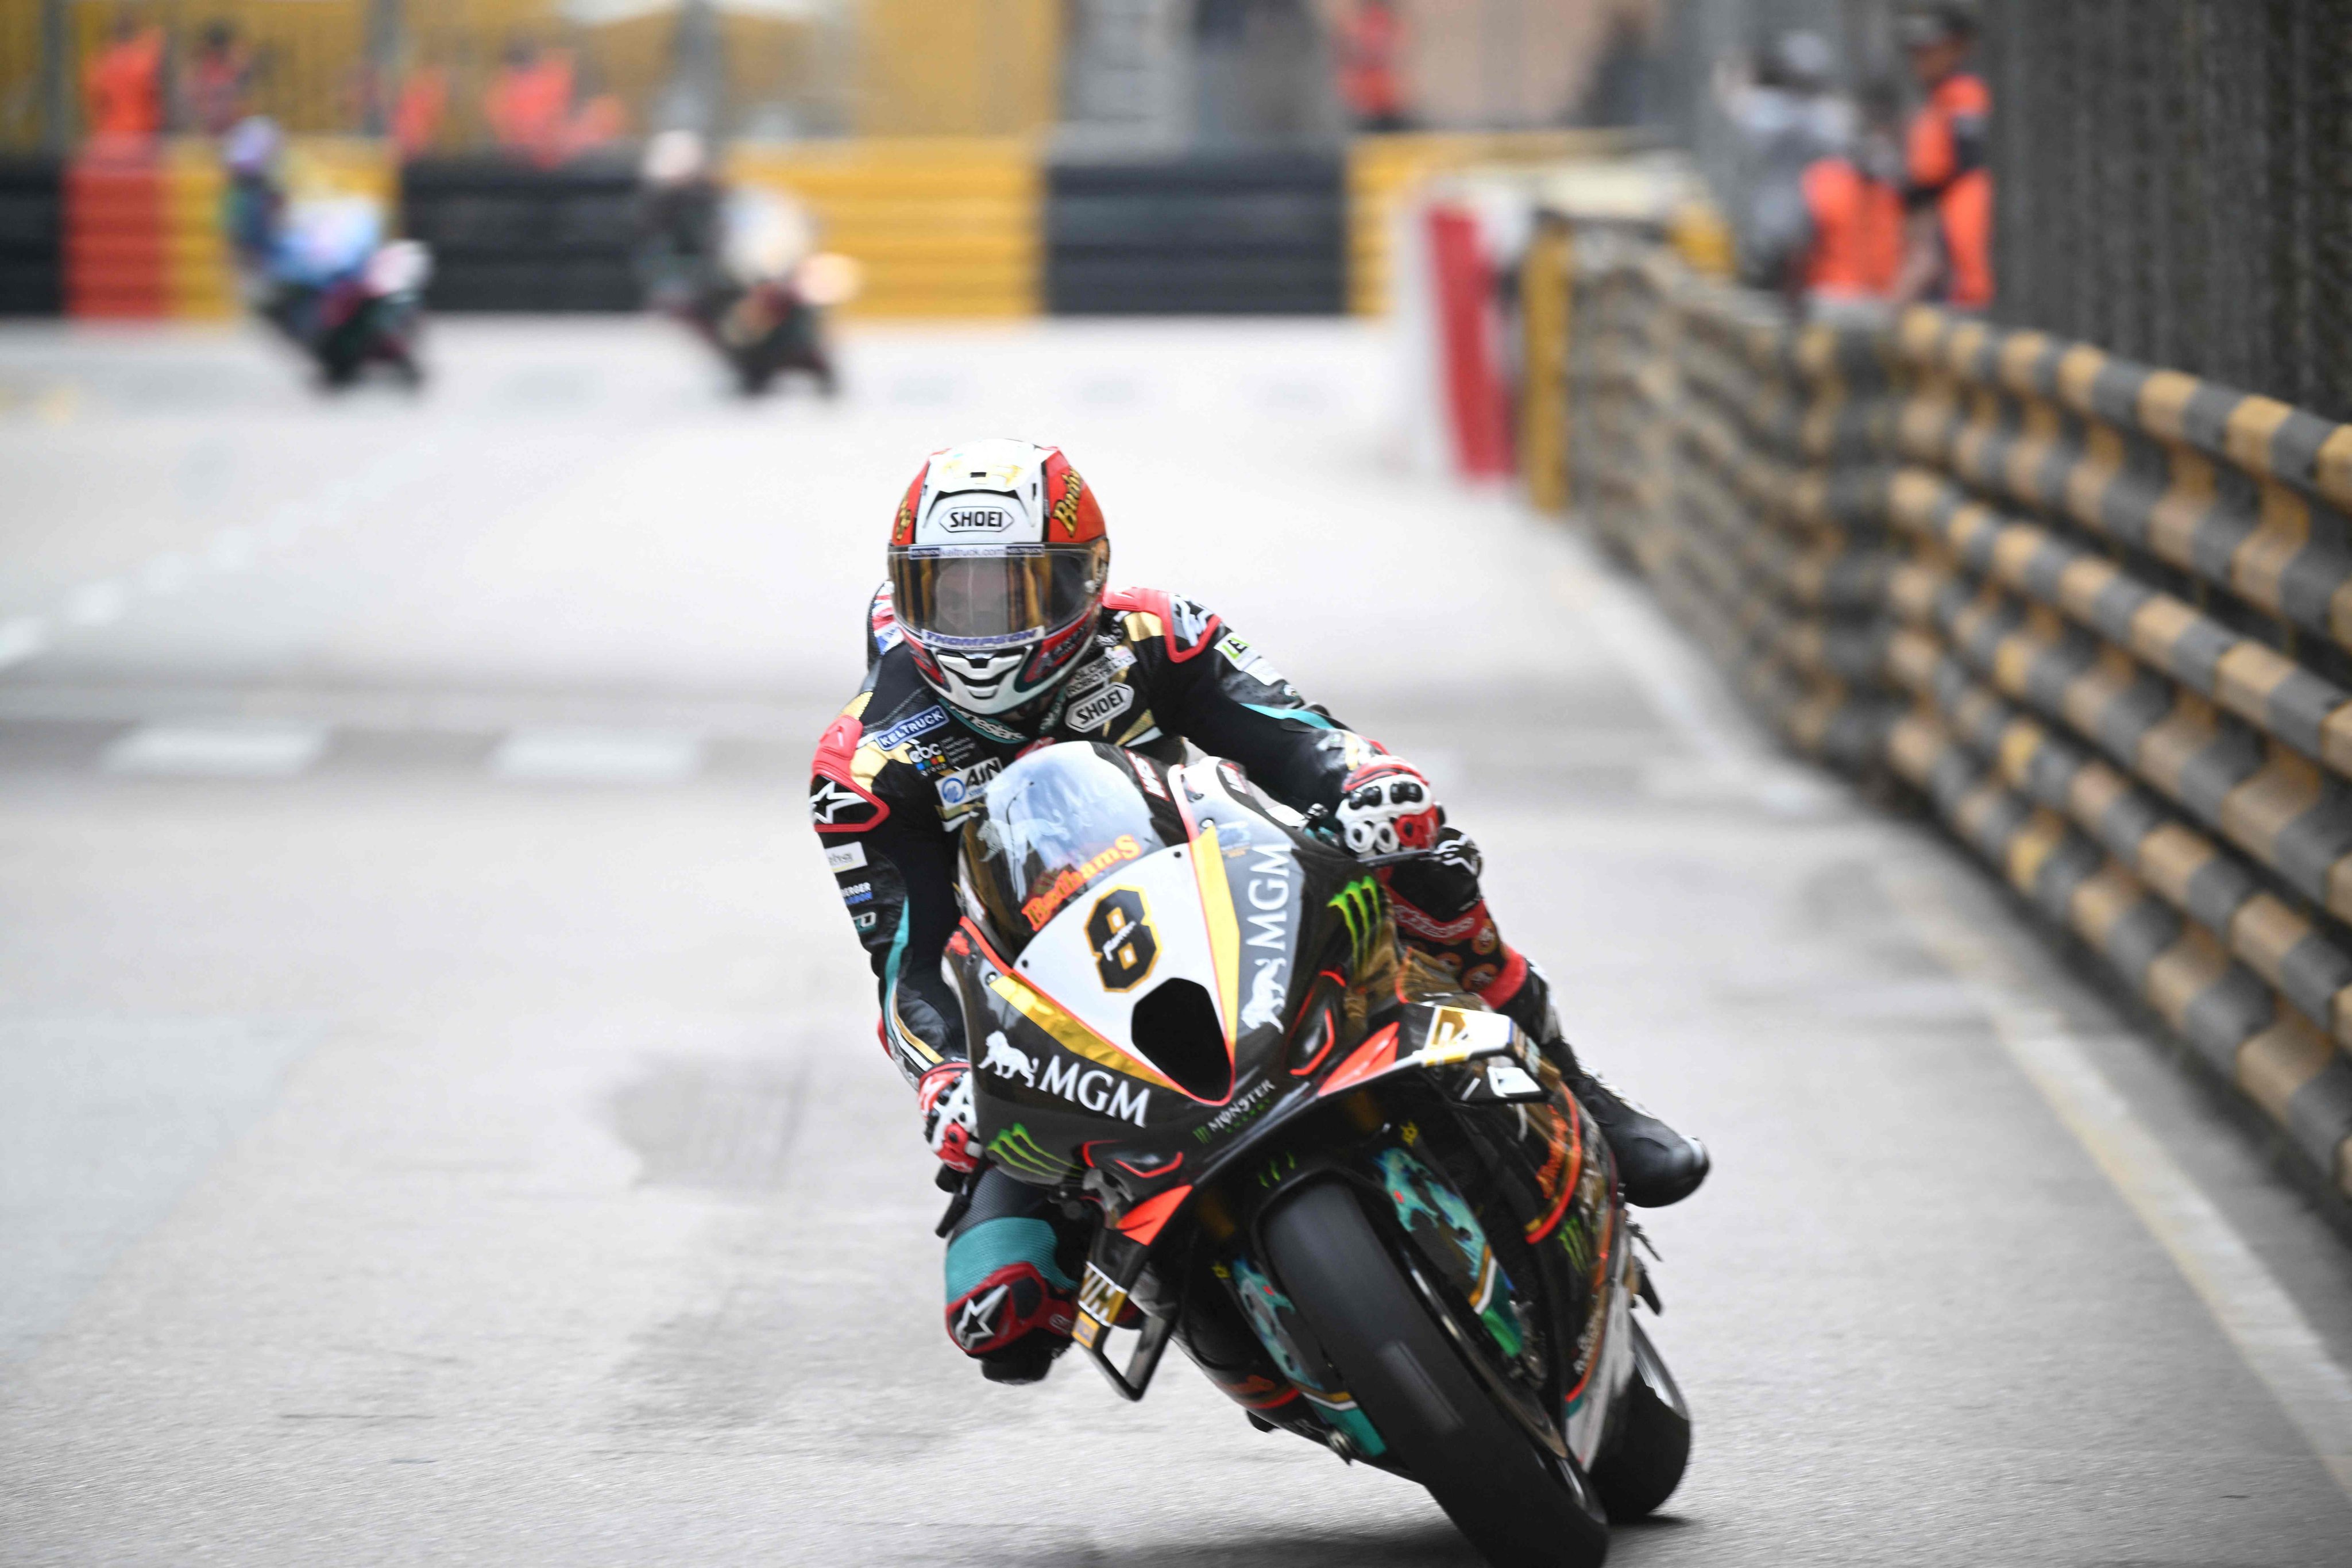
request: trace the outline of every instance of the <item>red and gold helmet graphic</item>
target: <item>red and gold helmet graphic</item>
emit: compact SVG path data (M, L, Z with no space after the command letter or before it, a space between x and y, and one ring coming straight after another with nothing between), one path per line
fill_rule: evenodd
M1058 448L1012 439L989 439L935 451L903 495L894 520L889 554L894 609L899 628L913 645L917 668L950 700L971 712L1008 712L1034 700L1074 668L1105 589L1109 550L1102 513L1093 492Z

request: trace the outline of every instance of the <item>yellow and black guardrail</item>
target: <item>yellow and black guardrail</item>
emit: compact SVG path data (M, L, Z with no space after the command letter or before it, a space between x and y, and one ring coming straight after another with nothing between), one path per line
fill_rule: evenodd
M1529 410L1554 411L1565 432L1528 443L1531 494L1571 503L1629 560L1795 748L1846 771L1904 780L2026 900L2100 960L2276 1124L2285 1142L2341 1193L2352 1187L2352 426L2081 345L1917 309L1883 325L1791 324L1779 302L1700 277L1662 248L1610 235L1555 235L1524 276L1528 366L1558 383L1528 389Z

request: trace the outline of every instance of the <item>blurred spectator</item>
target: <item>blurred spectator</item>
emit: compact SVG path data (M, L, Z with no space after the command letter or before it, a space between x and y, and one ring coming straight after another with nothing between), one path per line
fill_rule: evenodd
M565 51L546 49L524 39L509 44L503 63L488 88L483 111L498 145L545 167L562 162L567 153L574 79L572 60Z
M1927 100L1911 121L1906 140L1907 202L1911 211L1908 254L1897 293L1901 301L1934 300L1964 310L1982 310L1992 299L1991 253L1992 189L1986 155L1990 97L1983 79L1966 68L1977 31L1972 15L1965 6L1947 4L1915 8L1901 19L1901 35L1912 72Z
M577 82L570 52L520 41L511 45L486 95L485 114L499 145L543 167L553 167L581 151L612 141L625 129L627 112L618 98L609 93L597 95L572 110Z
M160 132L163 118L163 68L166 37L162 27L152 25L142 26L126 12L116 16L108 44L90 60L84 72L85 119L92 139L103 142L145 142Z
M1391 0L1358 0L1340 23L1335 41L1340 94L1358 130L1369 132L1392 132L1409 128L1403 107L1402 61L1403 51L1402 24Z
M1810 226L1803 185L1804 171L1818 160L1843 152L1852 134L1852 109L1831 90L1833 58L1829 44L1818 34L1799 31L1782 35L1751 68L1731 64L1718 69L1716 83L1718 103L1741 135L1741 168L1732 217L1742 278L1758 287L1777 288L1785 284L1790 258L1805 251Z
M253 73L251 57L240 43L233 27L225 21L207 22L201 33L196 51L183 75L183 92L190 125L206 136L222 137L246 117L247 96Z
M402 82L391 115L390 132L402 158L411 160L427 152L437 140L449 100L449 75L444 68L429 64L412 70Z
M1852 147L1814 160L1801 174L1809 243L1792 258L1786 286L1811 318L1832 321L1879 313L1891 300L1901 274L1906 252L1903 172L1898 98L1890 84L1879 83L1863 93L1861 124Z

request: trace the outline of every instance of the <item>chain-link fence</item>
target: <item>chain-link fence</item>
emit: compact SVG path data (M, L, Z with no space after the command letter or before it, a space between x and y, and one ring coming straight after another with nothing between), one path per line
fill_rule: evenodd
M2334 418L2352 410L2352 0L1986 0L1984 56L1993 96L2000 320L2095 342L2117 353L2263 393Z

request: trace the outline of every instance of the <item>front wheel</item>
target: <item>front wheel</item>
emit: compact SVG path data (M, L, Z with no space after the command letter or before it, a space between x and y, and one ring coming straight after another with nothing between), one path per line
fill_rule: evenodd
M1404 1276L1349 1186L1336 1180L1314 1183L1274 1212L1262 1227L1267 1260L1349 1392L1392 1453L1496 1568L1599 1568L1608 1551L1607 1525L1568 1462L1546 1454L1483 1386Z
M1612 1521L1626 1521L1644 1517L1660 1506L1678 1485L1687 1464L1691 1436L1690 1416L1679 1389L1638 1321L1630 1321L1636 1371L1623 1392L1616 1433L1591 1469L1591 1479Z

